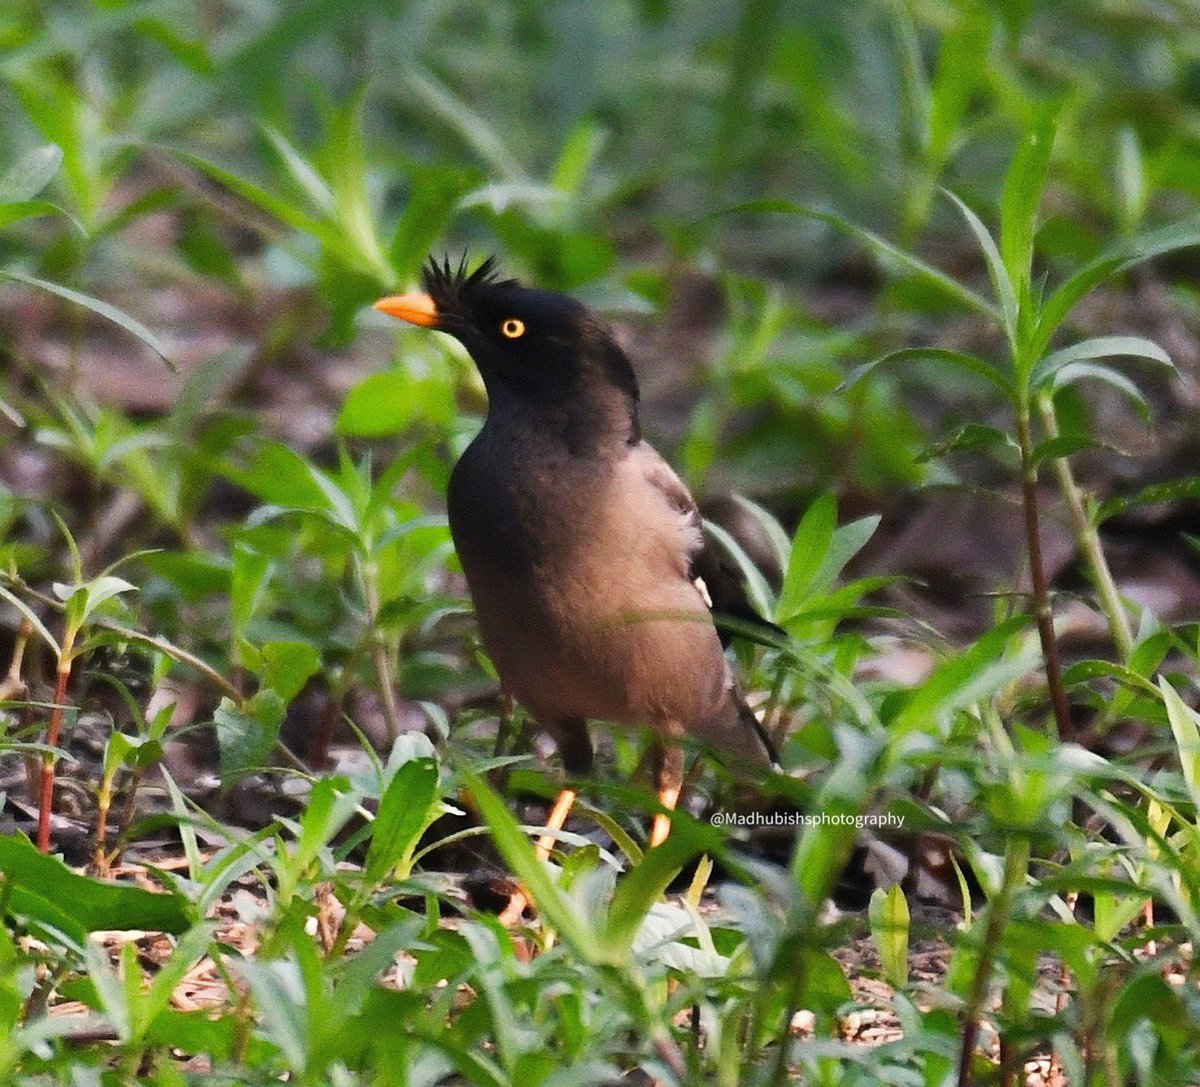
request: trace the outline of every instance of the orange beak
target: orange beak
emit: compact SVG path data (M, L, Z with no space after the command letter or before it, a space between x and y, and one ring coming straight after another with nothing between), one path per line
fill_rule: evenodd
M379 311L421 327L435 328L440 320L435 301L425 292L413 292L406 294L382 298L373 304L373 308Z

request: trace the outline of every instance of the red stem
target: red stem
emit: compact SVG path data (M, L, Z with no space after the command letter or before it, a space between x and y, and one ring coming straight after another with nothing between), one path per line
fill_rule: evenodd
M52 813L55 759L51 750L43 755L41 774L41 786L38 829L38 847L41 852L48 853L50 845L50 817ZM66 690L71 670L69 660L59 664L54 701L46 736L46 746L53 749L58 743L66 695Z

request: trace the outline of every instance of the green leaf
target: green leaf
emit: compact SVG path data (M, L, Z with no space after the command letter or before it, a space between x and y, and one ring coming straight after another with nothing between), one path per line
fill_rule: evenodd
M308 681L320 669L320 657L316 649L308 642L284 641L268 641L261 646L261 669L258 674L264 685L276 692L285 703L290 703L300 692Z
M1087 362L1074 362L1061 367L1054 376L1052 384L1055 390L1082 380L1096 380L1106 383L1120 391L1133 404L1143 421L1148 421L1150 416L1150 406L1141 391L1131 379L1109 366Z
M310 235L323 243L332 243L336 248L336 234L329 225L309 215L291 203L213 163L194 155L176 149L174 155L204 173L236 194L286 225Z
M402 276L414 275L436 242L442 237L460 199L479 184L481 177L463 168L431 167L414 163L407 166L410 194L389 246L388 259L393 269Z
M713 827L677 814L672 821L671 832L664 842L644 854L641 861L622 877L613 896L602 941L610 961L625 961L636 937L651 908L659 899L682 866L700 853L721 848L721 834Z
M1136 128L1131 124L1124 124L1117 130L1115 173L1115 186L1120 225L1126 230L1136 226L1144 216L1151 190L1147 182L1144 159Z
M978 216L959 197L949 190L943 190L965 219L976 238L984 257L993 291L1000 305L1002 324L1011 345L1015 344L1018 336L1019 296L1012 274L991 234Z
M353 388L347 396L334 426L338 433L359 437L376 438L402 433L416 423L425 423L437 428L449 427L456 415L453 390L448 380L435 376L419 377L402 368L372 374Z
M267 584L270 572L270 560L268 556L239 542L233 547L230 587L231 633L235 639L244 638L247 627L255 615Z
M986 8L972 6L958 11L957 21L942 33L936 68L930 83L928 122L927 154L932 162L940 165L947 160L964 120L976 89L987 76L987 59L991 39L992 21Z
M1102 336L1088 339L1047 355L1034 366L1031 375L1031 387L1035 390L1064 367L1075 362L1113 357L1130 357L1146 359L1174 369L1174 365L1168 354L1157 344L1145 338L1136 336Z
M1097 510L1093 520L1098 524L1129 509L1147 505L1154 505L1186 499L1200 499L1200 476L1193 476L1163 483L1156 483L1142 489L1132 495L1115 497L1102 503Z
M130 1014L132 1035L135 1040L143 1039L158 1017L167 1010L175 990L195 964L207 951L212 939L209 923L201 922L184 934L165 961L159 965L148 988L135 1000L130 1002Z
M11 891L8 911L13 915L27 917L45 917L52 926L54 917L64 914L86 931L142 929L177 934L189 928L193 919L191 907L183 896L172 893L156 893L132 885L93 879L74 873L57 857L42 854L22 833L0 837L0 868L6 889Z
M61 658L62 652L60 645L33 609L4 586L0 584L0 599L5 600L18 610L23 617L28 620L32 627L52 650L56 658Z
M987 448L1003 447L1008 450L1018 450L1017 444L1011 436L993 427L977 423L967 423L957 428L949 434L928 446L917 455L916 462L922 463L958 452L971 452Z
M397 769L383 795L372 828L372 835L363 872L363 884L369 887L379 883L404 859L412 856L421 835L427 829L439 808L439 770L436 760L429 758L417 758L406 762Z
M218 742L221 777L226 782L233 776L264 764L277 742L285 711L285 703L277 692L264 688L240 705L227 697L222 699L214 714Z
M171 371L175 373L175 367L166 354L166 349L154 334L129 315L107 303L67 287L10 269L2 269L0 273L0 279L7 279L43 290L84 307L116 324L139 339L158 355Z
M976 356L961 352L936 348L907 348L894 351L855 368L838 389L845 390L852 387L868 374L881 365L899 362L926 361L945 363L978 376L996 388L1011 400L1015 394L1011 379L992 364Z
M310 1031L309 1014L319 1015L319 1008L308 1008L299 966L294 960L263 961L246 958L233 963L234 968L247 984L255 1006L261 1016L263 1033L277 1046L282 1057L292 1072L302 1075L308 1063Z
M1166 679L1160 676L1158 682L1177 749L1185 782L1194 804L1200 805L1200 714L1187 705Z
M793 537L789 559L776 610L776 620L783 624L801 606L818 571L825 560L832 541L837 519L836 502L831 493L825 493L816 499L804 514Z
M1064 433L1038 443L1031 452L1032 464L1037 465L1046 460L1065 458L1081 450L1094 447L1096 443L1090 435L1079 433Z
M0 228L23 219L53 215L64 214L60 208L50 202L37 200L39 201L23 201L0 204Z
M1045 184L1056 131L1055 107L1043 108L1022 138L1004 180L1000 209L1000 229L999 250L1018 305L1024 310L1029 302L1030 279L1038 212Z
M9 204L30 202L42 192L59 171L63 158L63 151L55 144L49 143L30 150L11 166L0 180L0 203Z
M283 164L292 180L322 216L332 216L335 208L334 196L329 187L317 171L291 144L278 130L268 125L262 125L262 132Z
M908 951L910 916L906 898L899 884L894 884L887 889L876 888L870 898L868 916L872 938L877 950L885 979L895 988L902 988L908 984Z
M958 303L998 321L1002 321L1001 314L989 302L945 273L929 265L870 231L858 226L841 216L779 199L758 199L734 205L715 214L723 216L733 214L762 214L777 213L797 215L823 222L860 240L877 254L936 288Z
M869 515L838 527L834 532L831 540L810 584L810 596L828 593L846 566L872 538L881 521L881 515Z
M1097 285L1113 275L1159 256L1187 248L1200 246L1200 215L1188 219L1117 244L1079 269L1055 290L1043 305L1032 346L1034 358L1044 353L1054 334L1076 304Z
M257 445L248 468L230 466L224 469L227 476L261 500L283 507L294 507L316 509L325 507L324 493L315 481L306 460L287 446L278 442L268 441Z
M577 953L589 962L598 963L605 961L605 953L589 918L582 916L552 881L545 866L538 861L528 837L507 809L502 799L477 775L464 768L463 775L466 786L503 859L528 893L539 911Z
M1001 623L960 654L939 664L925 681L913 691L904 707L888 727L889 742L896 744L911 732L921 731L938 735L938 723L951 714L993 694L1029 670L1037 660L1038 648L1019 636L1029 623L1027 617L1018 616Z

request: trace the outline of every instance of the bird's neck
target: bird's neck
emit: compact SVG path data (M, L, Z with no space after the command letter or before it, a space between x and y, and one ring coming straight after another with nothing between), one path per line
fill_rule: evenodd
M514 390L500 382L488 383L489 408L487 426L494 430L509 428L561 445L571 455L579 457L596 457L618 452L640 441L637 397L626 390L606 383L597 387L587 382L566 396L532 396L525 390Z

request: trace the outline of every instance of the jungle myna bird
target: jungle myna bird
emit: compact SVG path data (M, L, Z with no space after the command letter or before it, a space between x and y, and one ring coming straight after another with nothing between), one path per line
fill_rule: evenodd
M661 805L671 810L678 798L683 776L682 736L698 739L742 776L773 761L770 743L735 682L710 610L710 589L736 587L720 608L743 622L757 619L703 533L696 503L677 475L639 433L637 381L630 363L603 321L577 300L500 278L492 258L472 272L431 261L423 274L424 291L381 299L374 308L414 324L448 333L462 343L479 369L489 400L487 420L452 471L448 491L449 525L475 607L483 641L504 687L556 741L567 775L587 775L594 756L586 721L650 727L655 734L654 779ZM552 809L547 829L561 829L575 796L565 788ZM669 818L660 812L651 827L651 847L667 837ZM539 841L539 856L548 856L553 838Z

